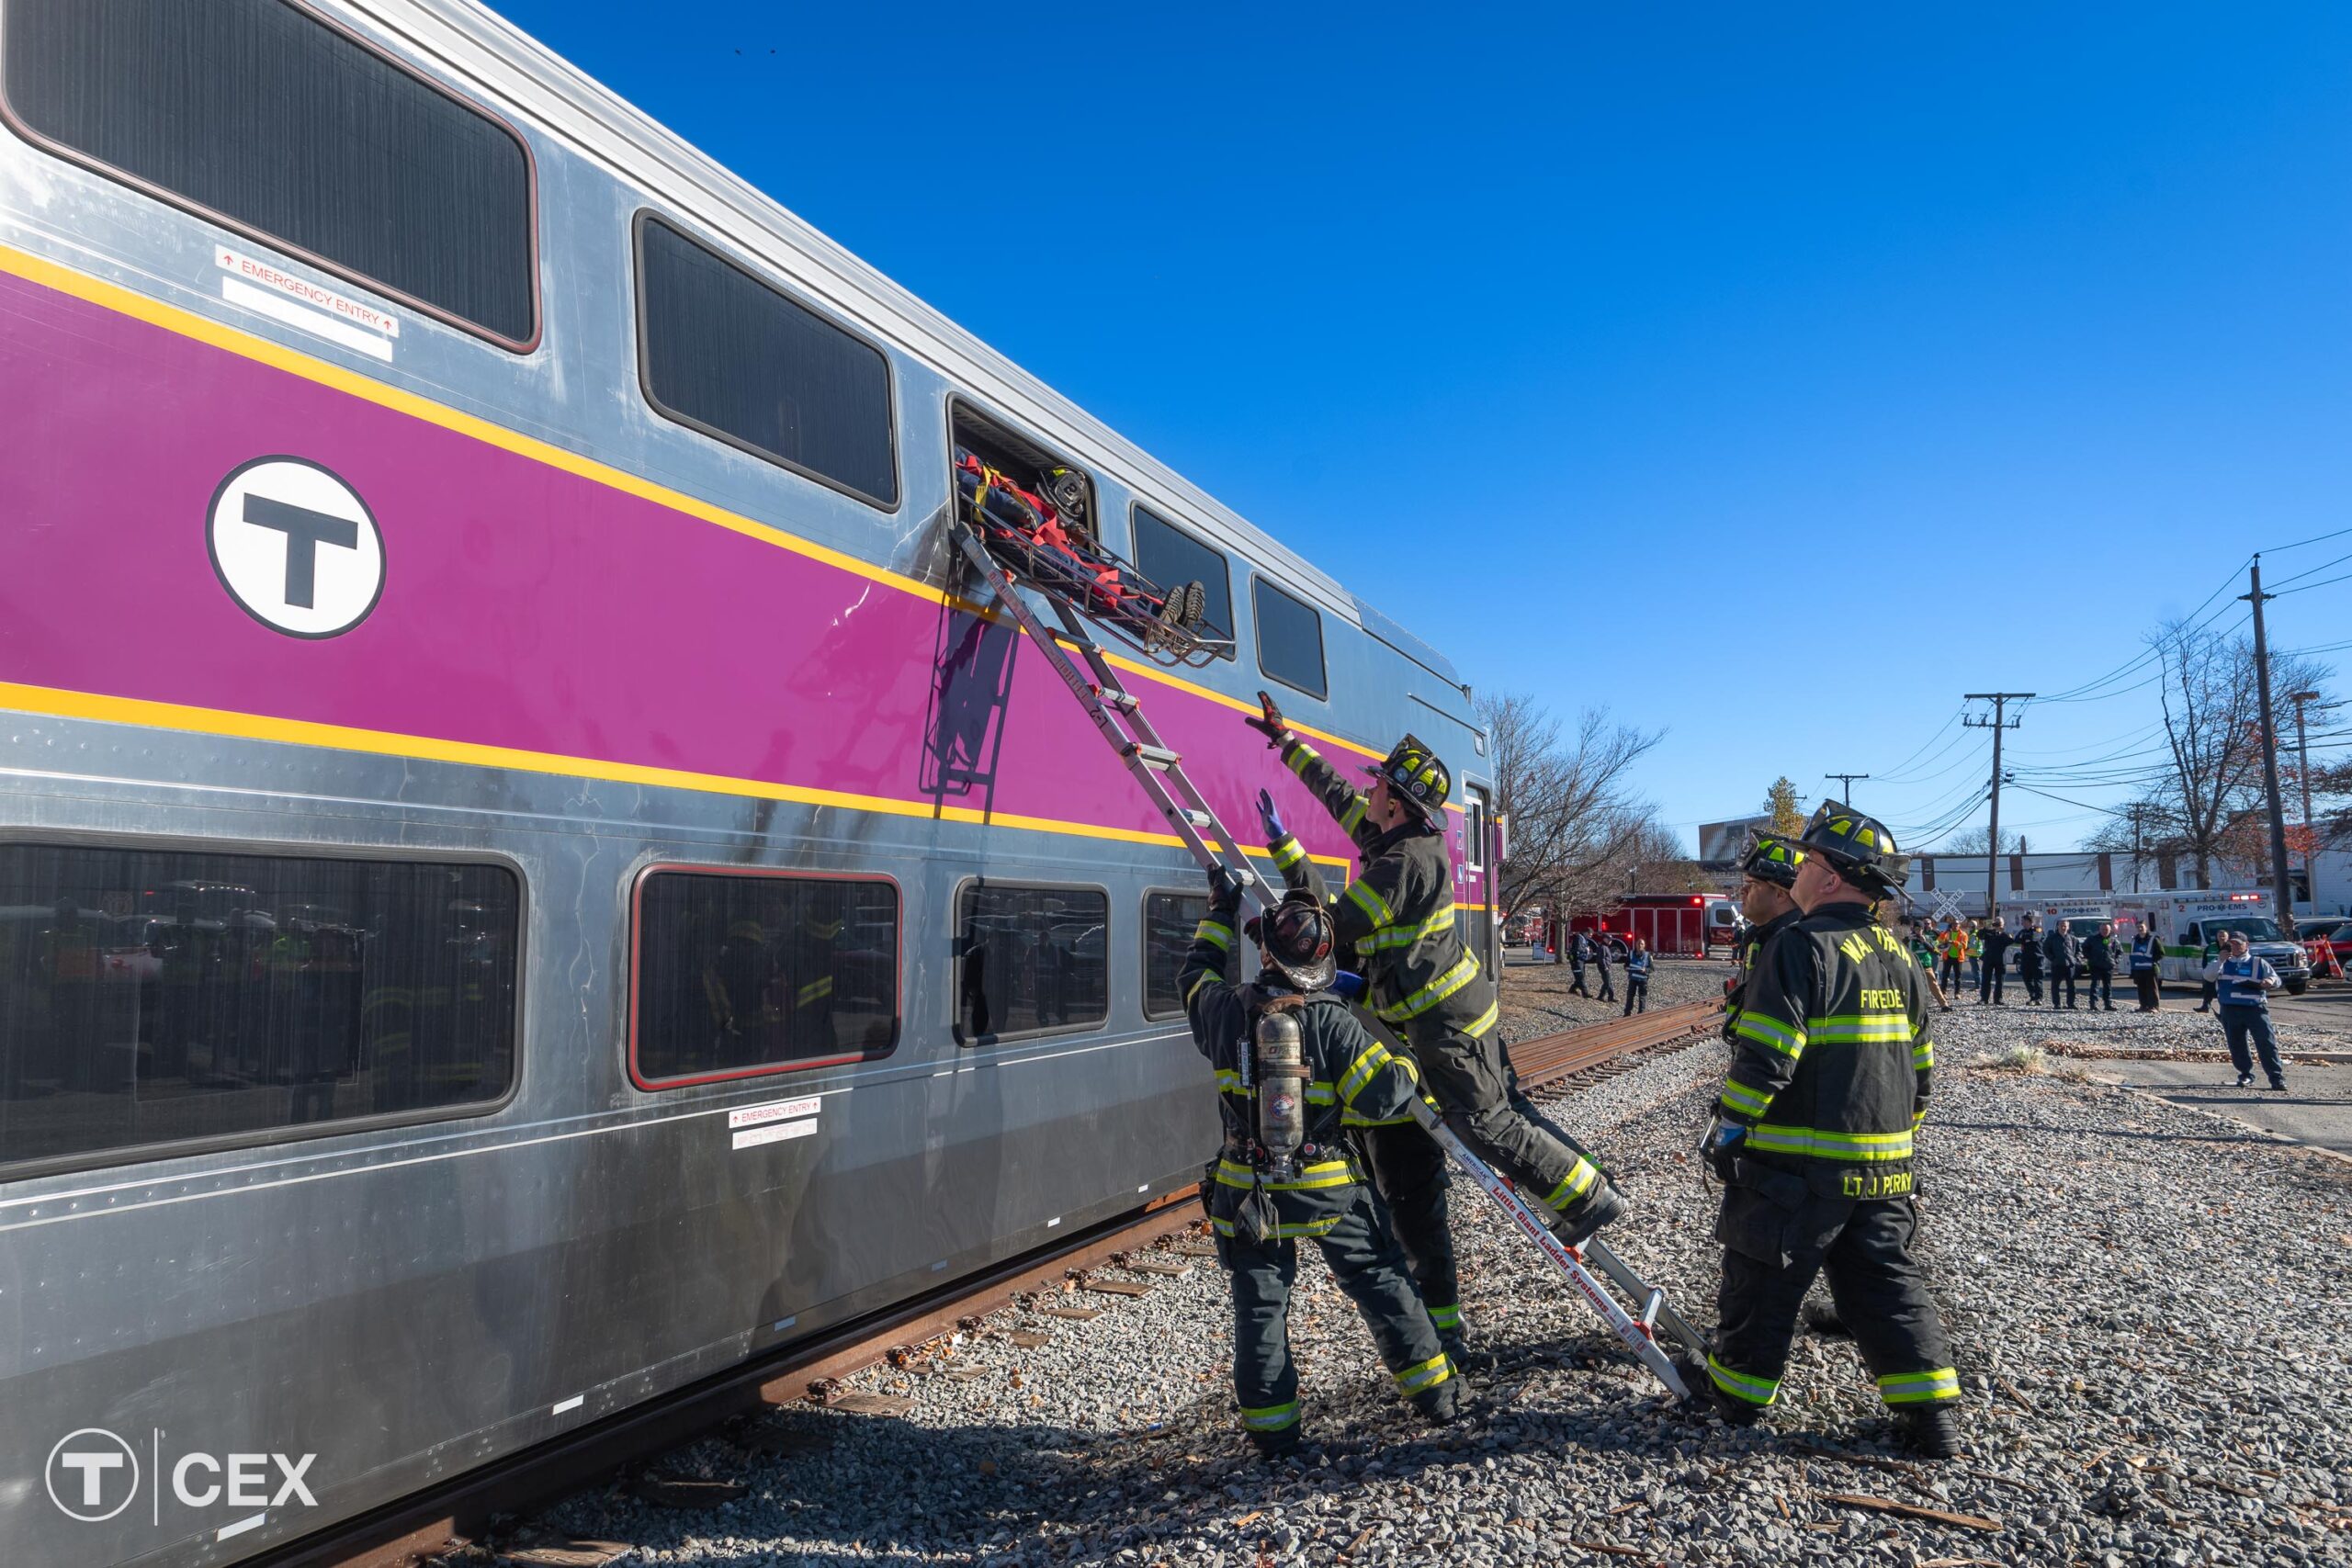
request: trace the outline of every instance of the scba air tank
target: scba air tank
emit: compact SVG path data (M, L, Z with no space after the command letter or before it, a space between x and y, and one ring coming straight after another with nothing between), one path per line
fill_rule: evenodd
M1295 1010L1267 1010L1260 1017L1255 1029L1255 1055L1258 1082L1257 1104L1258 1141L1267 1155L1269 1174L1280 1181L1295 1176L1297 1153L1305 1143L1307 1072L1303 1056L1303 1035Z

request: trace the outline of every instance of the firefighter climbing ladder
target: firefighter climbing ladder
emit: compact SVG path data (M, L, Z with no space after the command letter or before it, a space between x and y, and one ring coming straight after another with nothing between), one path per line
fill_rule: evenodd
M1069 604L1048 594L1063 630L1058 637L1017 591L1013 581L969 524L956 515L949 525L961 552L1075 696L1102 736L1204 869L1221 867L1261 912L1267 906L1264 883L1206 800L1183 772L1181 756L1166 744ZM1542 1222L1514 1188L1465 1145L1424 1100L1414 1100L1414 1115L1461 1168L1527 1235L1661 1383L1681 1400L1691 1393L1657 1337L1660 1327L1695 1354L1704 1355L1706 1344L1665 1301L1663 1292L1649 1286L1595 1238L1572 1248ZM1639 1304L1639 1316L1629 1314L1593 1276L1589 1259Z

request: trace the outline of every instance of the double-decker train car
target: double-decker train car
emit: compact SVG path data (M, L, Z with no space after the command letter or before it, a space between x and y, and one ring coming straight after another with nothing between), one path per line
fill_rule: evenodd
M1162 581L1199 581L1227 657L1180 675L1136 659L1132 685L1228 823L1289 776L1241 722L1264 685L1335 760L1371 761L1410 728L1453 765L1458 904L1485 948L1486 762L1463 685L1444 660L1348 591L479 6L452 0L0 0L0 1561L49 1567L232 1562L1021 1253L1194 1179L1216 1137L1212 1084L1186 1035L1172 980L1202 904L1200 874L1057 679L956 566L944 535L957 447L1016 472L1079 475L1100 538ZM1294 794L1309 852L1343 866L1348 841Z

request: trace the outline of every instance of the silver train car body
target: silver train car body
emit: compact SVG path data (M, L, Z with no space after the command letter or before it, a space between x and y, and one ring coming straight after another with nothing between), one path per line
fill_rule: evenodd
M1484 761L1464 689L1445 661L1320 573L481 7L450 0L206 0L384 70L495 122L527 157L528 331L491 330L118 165L132 154L26 84L23 51L83 48L43 0L0 0L8 122L0 143L0 1562L53 1567L232 1562L1030 1249L1194 1179L1216 1138L1213 1089L1180 1019L1146 1001L1148 956L1190 936L1153 897L1197 894L1200 879L1033 653L962 597L939 536L953 439L976 431L1081 468L1113 543L1146 511L1228 563L1238 660L1139 686L1239 823L1254 788L1285 777L1238 723L1261 685L1357 761L1412 728L1450 759L1465 788L1462 907L1484 942ZM662 225L872 350L885 367L890 494L863 491L653 405L639 344L647 224ZM380 541L375 600L330 636L244 596L225 498L360 497ZM660 984L679 1009L789 1008L813 986L850 1053L714 1072L652 1072L635 1035ZM742 943L813 942L727 1000L727 876L819 887ZM639 920L690 877L704 962L656 981ZM1269 681L1260 620L1317 626L1326 694ZM1025 1029L975 1021L976 973L1032 1011ZM994 936L967 914L1010 887ZM400 985L368 971L405 942Z

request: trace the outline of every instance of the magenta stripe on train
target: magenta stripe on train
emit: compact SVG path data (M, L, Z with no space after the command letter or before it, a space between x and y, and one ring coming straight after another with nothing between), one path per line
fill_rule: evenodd
M1016 648L1009 697L993 704L991 663L1014 641L1012 631L22 278L0 276L0 422L11 433L0 486L0 678L23 683L1143 831L1166 829L1035 650ZM332 468L364 498L384 535L386 586L370 617L343 637L310 641L278 634L244 614L214 577L204 526L213 491L240 464L278 453ZM1149 711L1237 832L1254 833L1253 792L1270 785L1313 852L1346 856L1351 849L1229 708L1139 681Z

